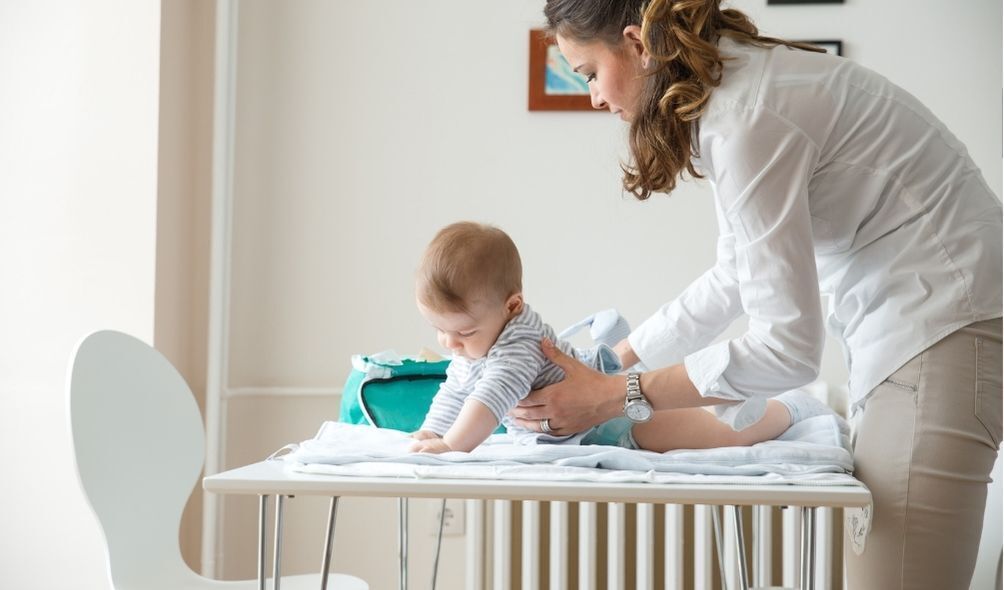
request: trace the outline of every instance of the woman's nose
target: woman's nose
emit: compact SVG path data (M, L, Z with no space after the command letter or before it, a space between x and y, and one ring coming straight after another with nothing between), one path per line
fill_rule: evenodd
M606 101L601 98L600 97L594 85L590 85L590 96L592 107L595 109L605 109L607 105Z

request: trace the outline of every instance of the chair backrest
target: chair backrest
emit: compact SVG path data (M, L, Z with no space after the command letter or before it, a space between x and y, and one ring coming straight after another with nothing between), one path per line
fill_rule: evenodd
M187 384L170 362L149 345L129 335L113 331L100 331L85 337L77 347L71 365L68 387L70 427L79 478L87 497L102 526L108 548L109 569L115 587L141 587L152 578L181 578L192 573L181 558L179 543L179 525L184 506L201 472L204 454L204 431L199 409Z

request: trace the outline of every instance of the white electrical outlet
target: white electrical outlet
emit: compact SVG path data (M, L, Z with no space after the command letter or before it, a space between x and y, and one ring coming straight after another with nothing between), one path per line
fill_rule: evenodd
M448 499L445 504L445 514L443 520L443 536L462 536L465 532L465 523L466 501L462 499ZM441 500L437 505L434 515L432 531L433 536L438 534L440 523L440 508L443 506Z

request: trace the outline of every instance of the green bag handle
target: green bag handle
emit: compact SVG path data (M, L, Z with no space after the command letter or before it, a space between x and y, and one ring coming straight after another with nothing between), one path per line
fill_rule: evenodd
M355 424L364 424L411 433L420 428L435 396L446 376L450 360L428 361L402 357L398 362L384 362L367 356L355 355L352 359L353 369L344 386L340 410L339 421ZM505 433L505 427L500 424L495 433Z
M394 363L383 362L368 356L356 355L352 357L353 368L343 389L339 421L357 424L365 424L411 432L417 430L421 425L440 384L445 380L450 360L428 361L406 358Z

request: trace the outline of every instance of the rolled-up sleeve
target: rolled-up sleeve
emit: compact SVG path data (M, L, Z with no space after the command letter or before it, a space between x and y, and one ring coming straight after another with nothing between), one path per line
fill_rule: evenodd
M713 186L721 224L728 228L734 274L729 277L719 268L728 257L719 252L719 264L711 271L714 281L706 274L698 282L699 291L687 290L681 297L694 302L695 295L706 297L686 313L676 313L657 328L655 323L642 329L686 334L689 341L672 353L675 358L682 350L687 374L702 396L745 402L726 410L724 418L736 428L746 427L761 417L766 398L801 386L817 378L825 338L814 253L808 197L809 178L818 158L818 148L802 131L774 113L758 108L726 111L706 117L700 151ZM643 346L639 356L647 366L661 366L676 360L666 354L667 348L651 344L660 338L644 333L631 340ZM749 318L748 330L742 336L698 349L719 334L728 325L714 322L716 314L731 319L743 311ZM717 329L714 333L694 334L694 330ZM704 342L684 352L684 345ZM724 276L735 280L731 283L720 279Z

